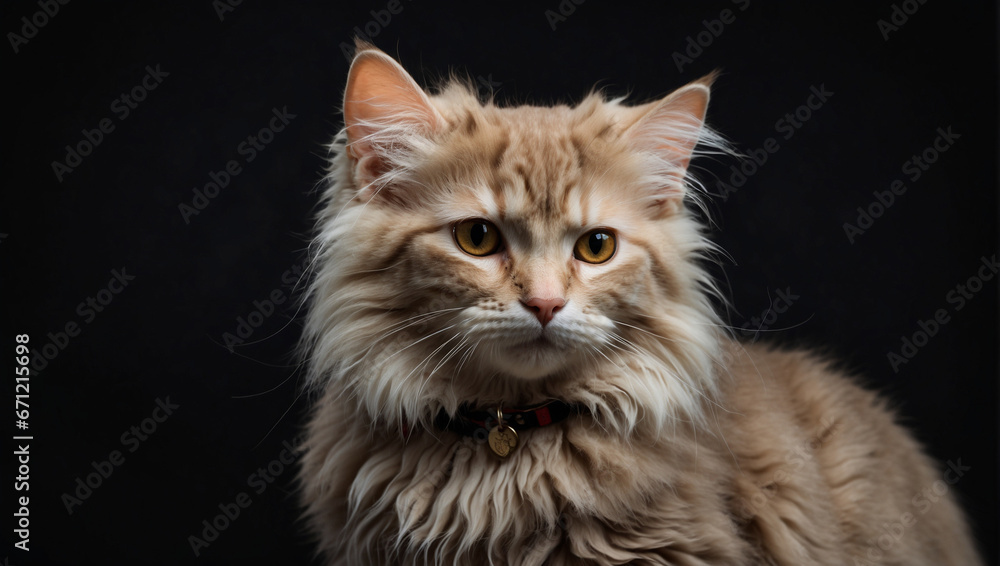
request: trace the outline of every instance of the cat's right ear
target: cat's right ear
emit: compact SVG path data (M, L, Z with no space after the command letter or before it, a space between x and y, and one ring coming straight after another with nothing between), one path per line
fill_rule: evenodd
M425 139L445 124L444 119L431 103L429 97L406 71L388 55L368 44L360 42L350 69L344 99L344 114L348 143L347 150L355 162L355 181L362 198L370 198L380 187L375 182L393 170L407 154L417 140Z

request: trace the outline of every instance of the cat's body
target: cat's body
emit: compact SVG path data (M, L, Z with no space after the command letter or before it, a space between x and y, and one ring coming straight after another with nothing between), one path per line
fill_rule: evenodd
M375 433L331 392L320 401L323 407L311 425L311 451L303 473L308 479L306 495L332 564L456 563L487 564L491 553L495 564L780 564L977 565L960 513L947 493L960 472L936 469L892 419L876 396L856 387L804 355L733 346L733 360L716 404L703 404L713 426L703 431L682 423L659 439L637 435L629 444L582 420L535 431L502 463L477 439L438 433L414 433L403 448L399 435L386 431ZM359 511L351 517L347 504L351 489L357 490ZM324 471L319 455L329 458L332 465Z
M308 516L329 564L978 564L969 533L948 489L963 468L934 466L877 397L805 354L741 345L727 338L708 298L713 286L698 262L711 247L684 206L686 169L696 143L718 142L702 124L708 97L708 81L694 83L657 102L632 108L592 95L575 107L505 109L482 103L457 84L429 98L395 62L370 46L362 45L348 80L344 134L338 138L317 243L305 342L317 398L300 475ZM470 406L494 412L555 400L575 408L563 421L519 431L518 444L504 460L496 456L485 438L447 429Z

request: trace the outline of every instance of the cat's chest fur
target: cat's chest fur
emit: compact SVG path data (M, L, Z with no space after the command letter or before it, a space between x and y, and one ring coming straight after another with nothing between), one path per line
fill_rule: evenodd
M498 459L483 441L435 429L412 431L408 439L399 431L372 432L372 423L361 420L343 399L326 398L313 421L304 472L326 476L329 481L312 495L325 504L316 510L339 527L341 564L489 563L518 564L603 564L632 562L654 564L759 564L784 551L791 563L836 563L847 541L834 508L829 481L820 468L849 426L843 423L845 408L834 403L819 412L810 408L802 415L773 411L774 401L790 404L800 401L789 396L789 378L769 375L777 363L802 363L798 358L769 360L766 352L755 362L735 344L726 358L740 362L724 369L730 393L711 403L712 426L700 432L682 422L658 438L640 433L628 440L611 436L590 415L574 416L557 425L523 432L519 446L507 459ZM815 365L810 364L790 382L819 377L820 388L838 386ZM865 463L843 460L841 473L864 471Z
M588 416L575 416L558 425L522 432L520 445L502 461L479 439L439 430L413 430L406 441L399 435L373 439L369 430L348 418L316 425L336 431L329 446L331 462L355 462L356 469L344 472L334 490L344 497L337 513L345 541L352 540L359 546L345 555L359 557L366 552L377 552L371 563L420 563L423 555L435 557L427 562L484 564L491 560L509 564L603 564L616 555L661 557L653 563L664 563L664 556L689 556L693 563L742 563L749 547L739 540L729 501L731 474L715 438L701 438L696 445L689 437L691 430L679 430L659 441L635 439L635 444L612 439Z

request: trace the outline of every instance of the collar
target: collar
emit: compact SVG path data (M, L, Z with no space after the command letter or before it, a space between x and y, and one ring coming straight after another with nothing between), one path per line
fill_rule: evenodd
M574 405L557 400L551 400L537 405L508 407L503 406L501 410L503 425L518 431L542 427L558 423L573 415L587 413L586 406ZM436 417L434 423L437 428L482 440L486 440L491 430L497 426L497 407L486 408L476 407L463 403L453 417L443 410Z

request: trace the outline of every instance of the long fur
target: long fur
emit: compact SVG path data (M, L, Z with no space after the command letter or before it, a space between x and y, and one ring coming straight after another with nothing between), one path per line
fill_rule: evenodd
M593 93L575 106L500 108L453 82L414 113L370 97L332 144L330 171L318 218L303 344L314 405L300 478L307 517L328 564L978 564L968 531L951 496L940 497L884 549L878 538L905 513L918 514L917 495L941 483L937 471L878 398L806 354L741 345L730 340L710 300L717 288L701 265L713 248L689 207L702 199L686 168L692 154L728 152L722 139L672 98L635 107ZM454 416L463 402L485 407L527 404L554 398L586 407L588 414L522 434L521 445L506 461L497 460L482 441L435 429L433 419L441 410ZM501 257L474 258L456 249L449 227L466 218L486 218L500 227L507 247ZM521 303L531 289L556 286L566 294L567 306L544 331L551 348L511 346L542 331ZM569 253L575 234L600 226L618 230L620 251L605 265L577 265ZM710 78L683 91L708 90Z

